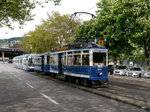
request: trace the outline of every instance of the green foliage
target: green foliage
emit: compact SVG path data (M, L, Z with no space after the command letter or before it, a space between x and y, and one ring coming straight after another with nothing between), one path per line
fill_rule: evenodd
M49 14L49 18L47 20L43 21L43 24L36 27L35 31L30 32L24 36L24 40L22 41L22 45L23 45L25 50L30 53L39 53L48 52L53 48L60 46L63 46L65 44L72 43L73 39L73 34L75 27L79 25L80 23L78 21L72 20L70 16L68 15L61 15L57 12L53 12L51 16Z
M92 40L95 38L93 36L95 32L94 31L93 26L94 28L93 24L93 20L89 21L84 22L84 24L79 26L78 27L75 32L75 35L74 36L76 41L86 40L90 41L88 40Z
M43 2L38 2L40 1L38 0L32 0L34 1L28 0L0 0L0 27L7 26L11 28L12 28L12 24L13 22L17 22L21 25L24 24L25 21L28 21L33 19L32 16L33 18L33 14L31 14L31 10L35 8L36 7L36 3L37 4L43 5L41 4L45 1L46 2L50 1L54 1L54 2L56 5L59 4L60 0L43 0Z
M89 39L94 40L93 38L103 35L103 37L107 39L107 41L104 45L109 48L110 57L111 57L116 61L118 60L116 59L121 59L123 55L128 57L133 54L137 54L133 51L138 48L145 50L144 51L145 61L148 63L150 59L150 16L150 1L146 0L101 0L101 2L97 3L97 8L98 6L99 10L97 10L97 18L94 20L87 22L86 22L76 30L75 38L78 40L82 39L82 37L85 37Z

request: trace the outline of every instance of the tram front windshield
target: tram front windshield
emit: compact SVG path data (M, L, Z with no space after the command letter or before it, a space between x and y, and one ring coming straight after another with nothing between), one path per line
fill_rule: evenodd
M101 66L101 67L106 65L106 53L94 52L93 53L93 65L96 66Z

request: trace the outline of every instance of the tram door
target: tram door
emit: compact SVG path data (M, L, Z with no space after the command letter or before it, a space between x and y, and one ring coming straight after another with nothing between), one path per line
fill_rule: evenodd
M58 53L58 57L59 63L58 61L59 69L59 74L62 75L63 73L62 74L63 68L63 64L62 60L63 62L62 58L63 54L61 52L59 55Z
M44 56L41 56L41 71L44 71Z

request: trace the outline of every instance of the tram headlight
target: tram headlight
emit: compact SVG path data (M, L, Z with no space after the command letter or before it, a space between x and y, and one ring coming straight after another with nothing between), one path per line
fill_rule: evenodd
M102 72L100 72L99 74L101 77L102 73Z

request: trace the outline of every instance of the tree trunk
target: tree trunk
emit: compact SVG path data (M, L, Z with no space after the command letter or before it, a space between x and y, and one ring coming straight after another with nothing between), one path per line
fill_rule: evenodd
M144 50L144 57L145 55L144 66L146 70L147 70L150 64L150 50L147 45L146 47L145 45Z

